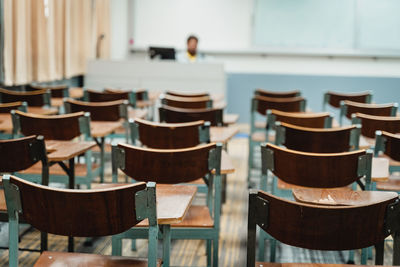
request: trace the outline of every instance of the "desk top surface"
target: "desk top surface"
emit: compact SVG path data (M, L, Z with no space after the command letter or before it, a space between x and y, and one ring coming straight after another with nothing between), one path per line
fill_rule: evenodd
M81 154L94 147L97 144L93 141L70 141L50 140L45 141L46 149L48 153L47 157L50 162L56 162L70 159Z
M223 123L227 125L234 124L238 121L239 117L239 114L223 114Z
M100 137L104 137L112 133L124 124L123 123L122 121L115 121L117 122L111 121L91 121L90 124L91 129L91 133L92 137L98 138Z
M229 126L231 127L210 127L210 141L216 143L226 143L232 138L239 132L239 128L234 126Z

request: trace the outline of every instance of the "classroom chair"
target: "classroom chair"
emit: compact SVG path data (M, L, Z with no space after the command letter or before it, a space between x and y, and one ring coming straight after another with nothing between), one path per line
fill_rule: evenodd
M51 106L51 96L50 91L45 89L25 92L13 91L0 88L0 102L3 103L17 102L19 101L26 102L28 106L38 107L47 106Z
M84 88L84 101L89 102L107 102L121 100L128 100L129 104L133 107L135 107L136 103L136 96L134 91L116 91L112 92L108 91L98 91L90 89Z
M160 122L172 123L176 123L191 122L200 120L209 121L212 126L223 126L223 108L211 108L191 109L179 108L162 105L159 109Z
M191 93L185 92L180 92L168 90L167 92L166 90L166 95L174 96L179 97L186 97L190 98L199 97L210 97L210 94L206 92Z
M257 95L265 97L276 98L289 98L301 96L301 94L300 90L282 91L264 90L266 89L257 88L254 92L255 97Z
M55 85L41 85L31 84L27 86L27 90L29 91L42 90L49 90L52 98L62 98L69 97L69 86L65 84Z
M8 114L12 111L10 110L19 110L25 112L27 112L27 104L26 102L18 101L17 102L5 103L0 103L0 113L4 113Z
M173 96L166 94L160 96L162 106L163 105L164 105L172 107L190 109L199 109L212 108L213 106L213 101L209 96L203 97L183 97Z
M370 91L357 92L347 93L341 92L329 91L325 93L324 92L322 110L325 111L328 105L332 107L337 109L340 108L340 102L345 100L349 100L354 102L363 103L371 103L372 99L372 92Z

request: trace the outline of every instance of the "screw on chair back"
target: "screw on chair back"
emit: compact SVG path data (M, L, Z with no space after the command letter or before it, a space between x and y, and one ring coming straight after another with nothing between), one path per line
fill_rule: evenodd
M90 113L90 117L92 121L117 121L122 118L127 119L128 115L128 100L121 100L102 102L87 102L69 99L64 100L65 109L68 113L73 112L78 112L82 111Z
M361 126L359 125L355 125L338 128L311 128L298 126L276 121L276 132L275 145L283 145L288 149L306 152L321 153L339 153L358 149Z
M5 103L0 103L0 113L10 113L12 109L13 110L19 110L25 112L27 111L27 104L26 102L18 101L17 102Z
M397 103L379 104L361 103L345 100L340 103L340 119L339 123L342 124L343 118L344 116L350 120L352 118L352 114L359 113L370 115L379 116L396 116L398 105Z
M168 123L178 123L198 121L200 120L209 121L211 124L211 126L223 126L223 108L215 108L193 109L188 109L172 107L164 105L159 108L160 121Z
M167 95L163 95L161 98L161 104L169 106L179 108L194 109L211 108L213 104L213 101L208 96L202 97L182 97Z
M346 93L329 91L324 94L323 105L323 110L327 109L326 108L327 103L328 104L333 107L338 108L340 107L340 102L345 100L349 100L354 102L365 103L371 103L372 99L372 92L370 91Z
M167 149L173 149L193 147L198 145L201 143L208 143L210 140L210 135L209 130L210 124L209 122L199 121L184 123L176 123L172 124L152 122L140 119L130 120L130 129L132 144L136 144L139 140L142 145L150 148Z
M306 100L302 97L282 98L277 98L265 97L257 95L253 97L251 110L265 116L267 112L267 110L272 109L289 112L296 112L305 111Z
M90 125L89 127L90 117L88 113L81 112L59 115L40 115L13 110L11 113L13 122L13 134L15 135L22 134L26 136L37 134L42 135L47 140L70 140L83 134L87 137L90 136Z
M186 97L190 98L197 97L208 97L210 96L209 93L205 92L194 93L190 93L180 92L172 91L168 90L170 91L166 91L166 94L171 96L182 97Z
M28 90L41 90L45 89L46 90L50 90L51 94L51 97L58 98L70 97L69 96L69 86L65 84L57 85L34 85L30 84L32 85L28 85Z
M274 127L275 122L277 121L299 126L313 128L328 128L332 127L332 122L333 118L331 114L327 112L312 113L296 112L286 112L272 109L267 111L267 120L268 126Z
M366 181L365 187L370 190L371 177L372 151L358 150L349 152L335 153L313 153L297 151L280 147L269 143L261 145L262 163L262 173L265 179L269 169L275 176L287 183L301 186L317 188L331 188L347 186L357 181L361 178L365 177Z
M380 256L376 258L378 264L383 264L383 241L390 234L394 234L396 245L398 241L400 226L398 219L400 215L399 202L397 193L391 192L385 192L385 197L381 200L365 205L343 206L329 206L306 204L286 200L262 191L251 191L249 197L248 234L247 257L247 266L255 267L255 249L256 229L257 225L273 237L283 243L293 246L310 249L325 250L349 250L367 247L380 244ZM399 264L399 246L394 246L393 264Z
M0 102L4 103L15 102L19 101L26 102L28 106L35 106L42 107L40 106L50 105L50 91L45 89L25 92L13 91L0 88Z
M285 91L273 91L259 88L254 91L254 95L257 95L265 97L276 98L289 98L296 97L301 95L301 93L299 90Z

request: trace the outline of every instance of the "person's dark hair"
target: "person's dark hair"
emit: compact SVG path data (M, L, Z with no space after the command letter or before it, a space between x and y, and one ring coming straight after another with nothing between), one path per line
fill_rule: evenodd
M197 41L195 42L198 42L198 38L194 35L190 35L187 39L187 43L191 40L193 39Z

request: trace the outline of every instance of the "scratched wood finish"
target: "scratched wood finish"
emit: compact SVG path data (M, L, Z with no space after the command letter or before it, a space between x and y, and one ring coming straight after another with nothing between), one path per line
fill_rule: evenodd
M277 121L288 123L294 125L313 128L324 128L325 126L325 121L330 115L330 113L326 112L315 113L295 112L288 112L276 110L271 110L271 114L275 115L276 119L274 120Z
M22 213L27 223L41 231L59 235L83 237L90 237L111 235L124 232L139 222L136 218L135 203L135 193L146 188L145 183L133 184L109 189L85 190L56 189L35 184L16 177L12 176L10 182L18 186L21 198L22 209ZM81 223L84 217L85 223Z
M385 151L384 153L392 159L398 161L400 161L400 135L397 135L382 131L382 136L386 139L385 146Z
M340 106L340 102L345 100L349 100L354 102L365 103L366 103L368 98L368 97L372 94L368 91L353 93L342 93L330 91L326 92L329 96L329 104L334 107L339 108Z
M0 172L14 172L18 171L23 170L30 167L43 158L39 157L34 159L30 156L33 154L31 145L35 145L37 147L38 151L37 155L39 155L40 150L45 151L43 145L40 149L40 142L35 135L25 137L16 139L0 140ZM42 157L46 157L43 154Z
M85 114L83 112L79 112L70 114L58 115L38 115L29 113L25 113L20 111L16 111L16 113L19 117L20 121L21 133L26 136L35 134L39 135L43 135L46 140L70 140L76 137L81 135L79 124L79 118Z
M23 102L27 102L28 106L43 106L45 105L44 100L44 96L47 92L47 90L43 89L44 90L39 90L24 92L12 91L1 88L0 89L0 93L3 104L4 103L21 101Z
M180 92L172 91L166 91L167 96L168 95L180 97L186 97L190 98L197 97L208 97L210 96L209 93L205 92L193 93Z
M147 259L137 259L129 257L117 256L110 256L94 254L78 253L73 253L49 251L44 251L40 256L38 260L34 266L37 267L45 267L43 266L52 267L58 266L71 267L78 266L97 267L101 266L114 267L126 266L139 267L148 267ZM158 259L157 266L161 266L161 260Z
M16 109L17 109L22 106L22 102L20 101L16 101L18 102L4 103L0 103L0 113L8 113L6 114L10 113L11 110Z
M210 141L216 143L226 143L230 140L239 132L239 128L234 126L230 126L228 127L210 127Z
M266 97L275 98L290 98L298 96L302 95L300 94L302 93L298 90L286 91L278 92L280 91L275 91L267 90L259 88L255 90L254 94Z
M378 104L360 103L346 100L345 99L344 104L347 108L346 117L351 120L351 115L355 113L360 113L377 116L391 116L393 107L394 107L394 103L384 104Z
M361 177L357 175L358 157L366 154L365 150L361 150L349 152L337 153L313 153L303 152L282 148L271 144L267 144L267 148L272 150L274 155L274 174L285 182L295 185L318 188L329 188L346 186L356 181Z
M392 203L398 198L395 196L389 200L368 205L361 205L345 207L338 207L304 204L283 199L259 190L258 196L268 201L268 220L262 228L266 231L273 237L286 244L303 248L323 250L346 250L369 247L385 239L389 235L384 232L384 222L386 211L388 204Z
M208 168L208 160L209 150L216 148L215 144L202 145L194 148L161 150L137 147L125 144L118 144L119 147L125 150L125 168L121 170L129 176L138 181L151 181L163 184L167 184L186 183L197 179L203 177L211 171Z
M90 116L92 121L117 121L121 118L120 115L120 105L124 103L124 100L120 100L103 102L86 102L77 100L69 99L65 101L70 107L70 112L78 112L82 111L86 112L90 112Z
M28 90L50 90L51 94L51 97L60 98L66 97L65 96L64 91L68 90L68 85L62 84L64 85L57 85L47 86L49 85L44 86L32 85L28 85Z
M350 126L338 128L309 128L297 126L285 123L281 123L281 126L285 129L284 138L284 145L289 149L307 152L322 153L337 153L351 150L349 144L351 131L357 127L355 126Z
M222 126L223 122L223 109L210 108L204 109L186 109L167 106L165 104L159 108L160 115L160 119L163 118L165 122L170 123L190 122L195 121L202 120L210 122L212 126Z
M398 194L394 192L365 191L355 191L348 189L294 189L292 192L295 200L299 202L317 205L344 206L370 205L371 204L388 201L396 197Z
M257 112L261 114L262 115L266 115L266 111L272 109L289 112L300 112L301 110L301 103L305 101L306 100L302 97L282 98L275 98L259 96L256 95L254 98L257 102L256 107Z
M375 138L375 131L379 130L384 131L391 133L400 133L400 117L382 116L376 116L358 113L357 112L355 116L361 120L361 126L362 124L361 133L362 135L371 138Z
M139 137L142 144L150 148L168 149L172 149L192 147L196 146L200 143L199 136L199 129L204 123L204 121L200 121L185 123L174 123L172 124L151 122L139 119L136 119L135 122L137 123L139 132Z
M181 97L175 96L165 95L162 100L165 105L173 107L181 108L194 109L198 109L210 107L212 106L212 100L208 97L210 96L202 97Z

